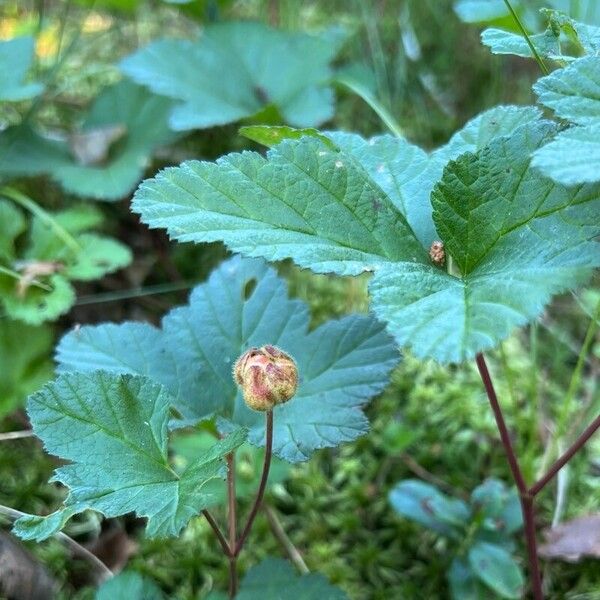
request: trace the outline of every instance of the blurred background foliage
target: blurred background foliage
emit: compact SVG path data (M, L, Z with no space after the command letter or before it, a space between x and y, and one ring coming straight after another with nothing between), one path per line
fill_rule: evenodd
M478 22L515 28L502 3L494 0L338 0L297 2L290 0L5 0L0 3L0 41L28 34L36 39L30 79L45 85L41 97L0 104L0 129L8 128L32 117L45 132L74 130L101 89L121 80L118 61L158 37L193 38L209 23L233 20L257 20L285 30L321 32L332 26L342 27L347 37L334 62L335 116L323 126L372 136L386 130L379 115L388 115L407 138L429 150L445 142L457 128L478 113L498 103L532 104L531 84L540 76L534 61L492 55L480 43ZM268 491L268 513L260 515L240 564L244 570L266 555L284 555L295 547L308 569L321 571L354 599L447 598L446 572L457 550L450 542L395 514L388 501L389 490L401 479L420 478L461 499L488 477L511 481L482 385L472 364L445 368L407 356L395 371L389 389L368 407L372 433L338 450L320 452L310 463L277 470ZM53 325L33 328L0 314L0 411L4 433L26 427L23 398L51 374L51 341L75 325L127 319L157 320L170 306L184 302L191 284L203 280L226 254L222 246L171 245L162 232L148 231L128 211L129 194L117 202L101 205L104 231L132 248L132 264L99 280L78 283L76 305ZM491 357L494 374L527 476L532 479L556 454L553 432L564 438L570 425L599 412L597 381L600 364L600 344L597 334L598 281L585 290L558 298L539 323L508 339ZM197 518L178 540L144 540L134 519L101 524L89 514L69 526L68 533L110 560L117 571L125 565L152 578L170 598L205 598L211 590L226 587L227 568L205 521ZM46 482L55 464L33 438L0 441L0 504L40 515L58 504L62 491ZM595 440L541 497L539 528L597 510L600 499L600 440ZM290 281L291 293L310 303L314 325L349 312L367 310L366 278L344 279L313 275L284 262L277 268ZM237 123L188 132L156 152L145 168L145 176L189 158L213 159L227 152L256 147L237 133ZM557 561L543 563L549 599L600 599L600 573L596 557L572 563ZM55 540L29 548L58 582L59 598L93 598L89 568ZM6 179L17 189L49 212L68 208L82 201L46 174ZM600 3L592 1L534 2L518 7L532 32L544 28L537 9L548 4L570 11L574 17L600 24ZM261 459L248 448L238 466L238 477L250 485L257 479ZM267 112L244 120L245 125L279 118ZM182 439L179 446L182 460L197 442Z

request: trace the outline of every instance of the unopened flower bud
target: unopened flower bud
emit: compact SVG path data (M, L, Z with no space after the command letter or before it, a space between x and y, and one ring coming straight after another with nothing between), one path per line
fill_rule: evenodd
M251 348L239 357L234 366L233 372L236 383L241 387L246 405L251 408L258 411L267 411L272 409L275 405L285 403L293 397L297 390L298 376L296 363L291 356L271 345L267 345L260 348Z
M439 241L434 241L431 245L429 253L431 259L435 264L440 266L444 264L445 260L445 251L443 242Z

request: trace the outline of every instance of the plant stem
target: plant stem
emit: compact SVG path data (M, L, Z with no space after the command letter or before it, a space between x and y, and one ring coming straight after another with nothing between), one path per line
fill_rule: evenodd
M479 353L476 357L476 362L482 380L494 415L501 439L515 483L519 492L525 532L525 536L528 552L531 589L535 600L543 600L542 584L537 553L537 547L535 531L535 514L533 502L533 496L528 489L516 456L497 396L483 355Z
M533 55L544 75L548 75L550 72L537 51L517 14L513 8L509 0L503 0L509 10L518 27L525 39L532 52Z
M232 452L227 455L227 484L228 506L228 513L229 553L229 596L232 600L236 596L238 583L237 576L237 566L236 561L237 557L236 548L237 537L236 526L236 503L235 480L235 454Z
M63 532L58 532L53 535L58 539L71 548L74 554L88 561L92 565L96 572L95 581L100 584L110 579L114 576L113 572L94 554ZM20 511L6 506L0 505L0 514L4 515L14 520L27 515Z
M256 517L262 501L266 487L272 456L273 428L273 412L271 410L266 413L266 440L264 461L261 479L255 500L242 534L235 547L234 554L237 557L242 549Z
M0 273L19 281L22 279L22 275L15 271L4 266L0 265ZM42 283L35 278L30 284L46 291L52 291L51 287L47 285Z
M45 223L48 224L58 238L62 240L65 245L76 254L81 251L81 246L66 229L61 226L54 217L47 212L29 197L13 188L5 187L0 190L0 194L20 205Z
M291 561L296 567L300 573L307 574L310 572L300 553L288 536L283 527L274 509L267 505L264 506L264 511L270 526L273 534L283 547Z
M202 513L205 517L213 530L222 548L225 555L229 557L231 554L231 550L227 542L216 521L208 510L204 509Z
M589 439L600 427L600 415L598 415L594 421L585 429L575 441L553 464L545 475L541 478L530 488L529 492L531 496L537 495L554 477L563 466L568 463L571 458L582 448Z
M562 408L558 417L558 421L557 430L559 438L563 436L567 428L568 420L572 412L572 405L580 386L583 369L598 327L597 320L600 316L600 302L599 300L591 317L577 360L567 391L566 396L562 404Z
M18 439L29 438L34 436L33 430L27 430L15 431L0 433L0 442Z
M479 372L485 387L490 404L493 411L503 446L504 446L511 471L519 492L522 496L526 496L528 490L515 453L512 444L508 430L495 391L484 357L481 353L476 356L476 361Z

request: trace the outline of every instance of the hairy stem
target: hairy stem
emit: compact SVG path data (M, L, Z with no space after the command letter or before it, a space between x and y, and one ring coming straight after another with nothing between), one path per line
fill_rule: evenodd
M235 454L232 452L227 455L227 484L228 506L228 523L229 545L230 550L229 557L229 596L232 600L237 592L238 581L237 578L237 565L236 563L237 553L235 552L237 540L236 524L236 503L235 480Z
M272 455L273 429L273 412L271 410L266 413L266 440L264 461L261 479L256 497L248 518L248 520L234 550L234 556L238 556L242 549L251 529L261 504L265 491L269 473Z
M476 358L476 363L488 397L494 415L501 439L513 477L519 493L524 524L524 530L528 553L531 589L535 600L543 600L542 584L538 558L535 527L535 513L532 495L527 486L514 450L498 399L483 355L479 353Z

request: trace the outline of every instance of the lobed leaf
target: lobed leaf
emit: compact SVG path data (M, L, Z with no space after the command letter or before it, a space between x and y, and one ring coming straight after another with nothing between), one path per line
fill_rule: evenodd
M240 428L212 447L203 456L178 474L169 463L167 444L167 426L172 399L164 388L143 377L96 372L63 374L29 398L28 413L35 433L42 440L47 451L70 463L56 469L53 479L70 488L63 508L46 517L25 516L15 522L14 532L24 539L45 539L63 527L67 519L85 510L93 509L110 518L132 512L148 519L146 531L150 537L177 535L192 517L198 514L210 500L201 488L211 480L223 476L223 456L239 446L246 439L246 431Z
M534 84L533 88L538 97L540 103L554 110L557 116L582 125L591 124L600 117L600 56L590 56L576 60L568 66L540 79Z
M379 318L388 322L388 329L401 344L410 344L417 356L431 356L442 362L457 362L472 357L479 351L492 347L515 327L535 318L552 295L580 284L588 279L594 266L600 265L600 246L594 240L599 230L597 216L600 204L600 187L595 185L566 188L543 177L530 164L530 154L550 139L556 128L546 121L520 127L511 137L497 139L477 154L464 154L446 167L443 178L432 194L435 224L446 247L463 277L455 277L431 265L386 265L377 271L370 284L373 310Z
M66 335L58 346L57 357L61 370L92 371L99 369L147 375L167 387L174 398L174 406L188 423L217 416L222 430L238 425L249 428L249 441L258 446L264 444L264 417L247 408L230 372L234 362L248 347L273 344L290 353L299 365L300 383L296 398L275 409L274 430L274 453L289 462L305 461L315 449L335 446L358 437L367 430L368 423L360 407L386 386L389 373L399 358L392 339L385 332L383 326L371 317L352 315L338 321L331 321L310 332L308 309L302 302L288 299L286 284L260 260L245 260L235 257L213 272L208 282L193 289L188 306L175 309L164 317L161 331L144 324L102 325L95 327L83 327Z
M122 60L121 67L123 72L138 83L147 86L154 92L180 101L170 116L170 125L176 130L184 130L222 125L252 116L267 106L275 106L285 121L294 126L307 127L318 125L333 116L333 93L328 84L331 74L329 64L337 53L340 40L330 36L319 37L276 30L259 23L245 22L231 22L207 26L198 41L160 39Z
M556 138L536 151L533 157L532 165L554 181L567 186L600 182L600 170L598 166L600 162L600 118L598 120L583 127L573 127L559 133Z
M132 207L151 228L166 228L171 238L181 241L207 242L221 240L232 250L249 256L277 260L291 257L299 265L316 271L352 275L372 270L379 264L392 261L425 262L429 259L414 236L406 220L355 157L349 153L335 151L316 138L306 137L299 140L286 140L267 153L267 159L254 152L227 155L216 162L188 162L177 168L168 169L142 184L135 195Z
M331 585L323 575L315 573L298 576L287 561L281 559L267 558L258 565L249 570L242 580L235 600L278 600L284 597L296 600L347 600L347 595L340 589Z
M115 85L104 89L95 100L77 136L88 138L84 142L88 147L105 144L102 133L108 128L121 127L124 137L107 146L104 150L94 149L93 154L99 153L99 159L88 164L79 161L67 141L59 141L45 137L28 126L24 125L9 128L0 134L0 175L12 176L49 174L68 191L79 196L94 198L107 201L116 201L129 194L140 180L154 150L173 141L177 136L167 126L167 116L173 105L171 101L151 94L143 88L128 81L121 81Z

